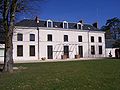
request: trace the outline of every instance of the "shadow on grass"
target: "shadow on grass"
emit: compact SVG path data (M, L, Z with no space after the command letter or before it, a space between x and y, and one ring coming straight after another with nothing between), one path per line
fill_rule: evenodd
M4 71L3 70L3 64L0 64L0 72Z

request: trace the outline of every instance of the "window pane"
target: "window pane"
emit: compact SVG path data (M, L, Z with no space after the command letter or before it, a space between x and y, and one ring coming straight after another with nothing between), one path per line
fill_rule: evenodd
M48 27L52 27L51 23L52 24L53 23L49 22L48 23Z
M35 56L35 46L34 45L30 45L30 56Z
M95 46L91 46L91 54L94 55L95 55Z
M81 24L78 24L78 29L81 29Z
M68 40L68 35L64 35L64 42L67 42Z
M47 39L48 41L52 41L52 35L50 34L48 34Z
M35 34L30 34L30 41L35 41Z
M98 37L98 41L101 42L102 42L102 37Z
M68 28L67 23L64 23L64 28L67 29Z
M17 41L23 41L23 34L18 33L17 36Z
M99 46L99 54L102 54L102 46Z
M78 42L82 42L82 36L78 36Z
M91 42L94 42L94 36L91 36Z
M17 45L17 56L23 56L23 45Z

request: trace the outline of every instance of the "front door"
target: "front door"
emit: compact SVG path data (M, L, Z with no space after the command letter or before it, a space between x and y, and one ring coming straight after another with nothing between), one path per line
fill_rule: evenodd
M64 55L67 55L67 58L69 58L69 46L64 46Z
M47 47L47 53L48 59L53 59L53 47L54 46L50 45L48 46Z

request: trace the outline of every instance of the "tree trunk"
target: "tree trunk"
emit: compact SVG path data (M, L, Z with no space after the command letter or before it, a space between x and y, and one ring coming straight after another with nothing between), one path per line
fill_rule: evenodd
M5 38L5 52L4 56L5 54L4 59L4 64L3 71L6 72L13 72L13 48L12 39L12 35L8 36Z
M4 10L5 13L3 15L4 19L4 23L5 35L5 47L4 60L4 64L3 71L6 72L13 72L13 45L12 41L13 37L14 24L15 18L15 14L17 2L17 0L12 0L11 4L9 6L9 2L10 1L6 0L4 2L5 5L4 6L5 9ZM11 12L8 12L8 8L10 8L9 11ZM9 16L9 21L8 19ZM8 15L9 14L11 15Z

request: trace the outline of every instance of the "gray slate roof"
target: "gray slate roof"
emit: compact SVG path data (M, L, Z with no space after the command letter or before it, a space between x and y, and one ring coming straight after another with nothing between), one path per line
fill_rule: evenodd
M25 19L21 21L17 23L16 24L15 26L30 27L37 27L37 24L36 24L35 20L27 19ZM2 21L0 18L0 44L3 44L5 39L5 32L2 25ZM94 26L87 24L83 24L83 30L89 30L94 31L98 31L99 29L94 27ZM63 28L63 22L53 22L53 27L56 28ZM77 29L77 23L68 23L68 29ZM47 25L47 21L40 20L40 23L38 25L40 27L46 27Z
M37 27L37 24L36 24L35 20L25 19L21 21L17 23L16 22L16 26L30 27ZM89 30L94 31L98 31L99 29L89 24L83 24L83 30ZM54 22L53 20L53 27L55 28L63 28L63 25L62 27L63 23L64 22ZM77 23L69 23L68 21L68 29L77 29ZM40 27L47 27L47 21L40 20L39 24L38 25ZM56 26L57 26L58 27L56 27Z

